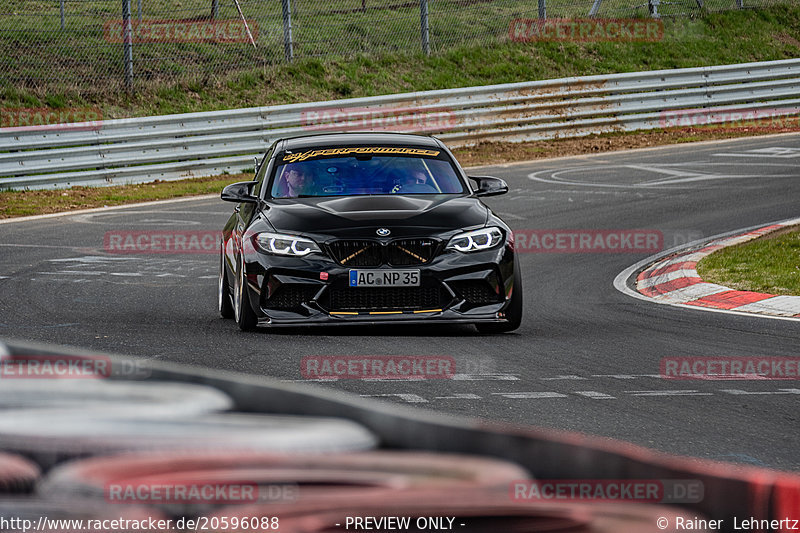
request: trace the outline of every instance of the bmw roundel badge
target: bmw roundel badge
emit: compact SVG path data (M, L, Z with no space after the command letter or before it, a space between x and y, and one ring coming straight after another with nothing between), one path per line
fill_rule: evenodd
M379 236L383 237L387 236L391 234L391 231L387 228L380 228L376 230L376 234Z

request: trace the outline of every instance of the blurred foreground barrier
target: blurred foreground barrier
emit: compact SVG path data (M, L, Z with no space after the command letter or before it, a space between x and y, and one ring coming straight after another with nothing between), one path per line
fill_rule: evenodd
M453 147L488 141L520 141L672 127L738 127L774 130L797 128L800 115L800 59L580 77L255 108L67 124L47 124L45 118L29 117L27 126L0 129L0 188L22 189L59 188L81 185L104 185L178 179L238 172L253 167L252 156L263 154L274 139L290 135L345 131L392 131L435 134Z
M424 410L370 400L333 390L305 384L286 383L273 379L217 370L203 369L158 361L140 361L148 370L143 378L202 384L218 388L232 398L237 410L350 419L377 435L383 447L490 456L517 463L529 471L532 478L542 480L686 480L702 483L703 489L702 500L680 504L681 508L714 520L723 520L721 531L734 531L734 517L767 520L800 519L800 475L760 468L672 456L630 444L573 433L440 414ZM62 353L74 356L82 355L77 350L8 342L10 353ZM519 509L535 506L545 512L551 503L516 501L506 489L500 499ZM109 355L113 366L130 364L130 359ZM292 527L297 531L314 531L315 525L304 523ZM642 505L643 516L654 516L646 503ZM480 516L502 516L483 509ZM565 511L572 512L577 504L566 504ZM452 498L455 491L444 491ZM613 527L605 531L624 531ZM83 352L84 356L102 355ZM676 508L675 516L684 512ZM10 424L18 430L20 424ZM629 527L634 531L648 531ZM419 498L418 490L412 497Z
M90 407L85 411L78 409L33 409L4 411L0 417L0 450L15 452L28 456L46 468L65 459L123 451L172 449L211 450L250 450L280 452L306 452L313 453L355 451L374 448L378 441L370 432L352 421L331 417L302 417L282 415L213 413L195 417L161 417L149 418L146 413L136 416L123 412L115 416L113 411L92 412Z
M37 491L42 497L56 498L65 496L117 503L149 503L174 516L195 516L221 506L228 506L222 514L232 516L255 516L261 512L295 514L300 510L336 509L353 502L379 497L387 499L411 490L440 490L492 488L505 495L510 482L528 477L528 473L519 466L499 460L465 455L378 451L340 454L281 454L233 450L213 453L194 450L181 450L104 456L64 463L51 470L38 486ZM151 498L157 489L162 493L168 487L173 492L158 499ZM237 494L232 490L238 487L246 489Z
M39 478L40 472L38 466L26 459L20 456L0 453L0 494L17 493L30 491L35 481Z
M137 415L149 418L166 417L187 417L229 410L233 405L231 400L217 389L189 384L134 382L127 383L102 379L66 379L10 378L0 370L0 417L9 410L54 408L59 409L76 409L81 416L104 413L114 416ZM28 362L36 359L31 357Z

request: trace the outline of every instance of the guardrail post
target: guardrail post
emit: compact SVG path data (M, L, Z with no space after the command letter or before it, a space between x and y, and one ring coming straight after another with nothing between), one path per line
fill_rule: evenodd
M126 87L129 92L133 90L133 70L132 47L132 38L131 11L130 0L122 0L123 14L122 12L123 24L123 55L124 61L125 83Z
M292 62L294 57L293 44L293 34L291 14L291 0L282 0L282 14L283 22L284 44L285 58L287 62Z
M61 30L65 30L65 0L60 0L60 22Z
M142 0L137 0L137 18L138 22L142 22Z
M420 16L421 36L421 40L423 52L427 55L430 55L430 40L429 17L429 13L428 0L420 0Z
M736 2L737 8L742 9L744 8L744 0L736 0Z
M602 0L594 0L593 4L591 10L590 8L589 16L592 17L596 16L599 11L601 6Z
M648 0L648 7L650 14L653 18L660 18L660 16L658 12L658 7L660 4L660 0Z
M215 20L218 16L219 5L218 4L218 0L212 0L211 7L211 16L212 20Z
M538 0L538 17L541 21L542 20L546 19L546 0ZM598 1L600 0L595 0Z

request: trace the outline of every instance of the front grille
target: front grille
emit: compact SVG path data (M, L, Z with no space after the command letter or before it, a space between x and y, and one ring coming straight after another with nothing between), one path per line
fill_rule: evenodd
M278 288L272 296L266 299L264 307L272 309L293 309L299 307L302 303L307 302L315 296L319 288L312 285L293 285L283 285Z
M432 259L436 249L436 241L429 239L406 239L391 241L386 247L388 258L388 264L395 266L403 266L424 264L428 262Z
M440 308L442 301L442 287L423 287L351 288L331 288L329 292L329 306L332 311L370 311L393 310L415 310Z
M380 266L383 262L383 256L380 243L376 241L348 240L340 240L329 244L329 248L334 259L344 266L357 267L365 267Z
M494 288L485 280L467 280L452 282L450 284L455 291L465 300L469 303L480 305L502 302L502 295L498 294Z
M352 267L374 267L386 264L394 266L406 266L426 264L434 257L437 249L437 241L430 239L399 239L385 243L367 240L341 240L330 243L328 247L333 258L343 266Z

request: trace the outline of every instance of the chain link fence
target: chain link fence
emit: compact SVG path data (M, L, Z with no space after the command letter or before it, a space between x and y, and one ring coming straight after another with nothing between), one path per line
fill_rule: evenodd
M376 56L388 52L435 54L462 45L492 45L509 40L510 25L514 19L587 18L640 18L698 15L705 12L767 6L780 0L331 0L3 0L0 7L0 87L78 89L82 92L132 90L141 83L201 80L242 70L305 58L350 57L361 54Z

